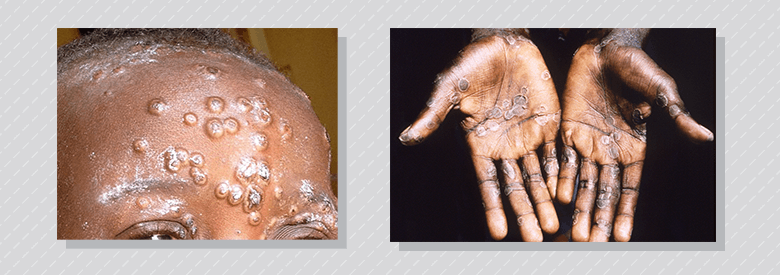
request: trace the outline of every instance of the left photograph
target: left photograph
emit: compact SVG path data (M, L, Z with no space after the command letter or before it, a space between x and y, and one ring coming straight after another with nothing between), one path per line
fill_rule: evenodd
M338 239L337 147L337 29L58 29L57 72L57 239L245 239L249 240Z

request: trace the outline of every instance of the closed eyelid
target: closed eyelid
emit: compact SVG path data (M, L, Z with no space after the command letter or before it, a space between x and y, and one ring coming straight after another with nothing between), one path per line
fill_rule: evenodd
M177 222L162 220L157 220L153 221L145 221L132 225L115 236L116 239L145 239L150 238L155 235L167 235L179 239L190 239L191 237L186 228L181 224Z

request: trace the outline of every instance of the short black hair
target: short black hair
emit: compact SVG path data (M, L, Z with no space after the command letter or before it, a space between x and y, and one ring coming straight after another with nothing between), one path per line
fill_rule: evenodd
M130 59L134 58L132 52L145 51L155 54L158 48L165 47L175 51L185 50L206 51L212 51L220 53L232 54L248 61L261 68L273 71L278 71L274 64L265 55L242 42L233 38L226 33L218 29L185 29L98 29L81 38L59 48L57 54L57 71L58 75L75 65L86 60L106 58L121 54Z
M529 37L528 29L516 28L476 28L472 29L472 33L471 42L475 42L484 38L492 36L502 36L500 37L516 36Z

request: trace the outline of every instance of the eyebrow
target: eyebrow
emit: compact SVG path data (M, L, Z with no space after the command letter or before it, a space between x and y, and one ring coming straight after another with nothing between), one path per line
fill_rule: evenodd
M116 185L104 192L98 197L98 201L102 204L112 203L118 199L126 195L135 195L144 192L150 192L162 189L168 189L172 187L177 187L181 190L195 188L187 183L188 182L183 180L179 181L152 179L139 179L131 182L123 182Z

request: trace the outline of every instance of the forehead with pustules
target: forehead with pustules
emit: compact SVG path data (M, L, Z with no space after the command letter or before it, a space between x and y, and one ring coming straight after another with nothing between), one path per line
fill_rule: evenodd
M121 186L122 181L141 182L146 178L169 180L193 180L201 174L207 174L210 185L215 186L222 180L234 180L238 168L260 171L263 165L270 167L270 177L288 178L297 184L304 179L314 182L318 188L327 188L328 178L329 147L324 130L303 93L280 74L262 69L230 55L198 52L177 52L136 64L98 61L92 66L79 66L84 70L64 72L58 81L58 155L69 160L59 164L89 169L90 183L98 185ZM187 161L197 157L204 159L206 168ZM185 169L201 170L192 173ZM70 161L81 164L71 165Z
M66 92L58 92L58 107L62 120L73 125L63 130L72 136L100 139L98 144L107 144L124 136L182 136L181 143L201 143L216 140L208 135L210 125L220 126L212 119L220 119L223 125L234 123L226 120L234 118L240 125L253 118L242 116L250 108L267 110L272 120L268 127L279 127L283 131L265 131L269 139L276 134L280 139L285 128L294 129L294 138L287 141L284 148L292 153L285 156L294 156L299 151L303 161L323 153L327 159L328 146L324 130L302 92L278 73L265 70L229 55L195 52L191 53L174 53L143 64L110 66L101 65L97 71L84 70L91 78L85 80L82 72L65 72L81 77L72 77L79 81L58 80L58 89ZM199 127L202 135L194 135L192 130ZM230 143L222 139L216 139L218 143ZM264 113L258 112L252 115L263 117ZM108 129L117 124L123 125L115 129ZM220 112L213 112L214 108L221 108ZM101 133L91 133L98 128ZM88 114L100 114L99 118Z

